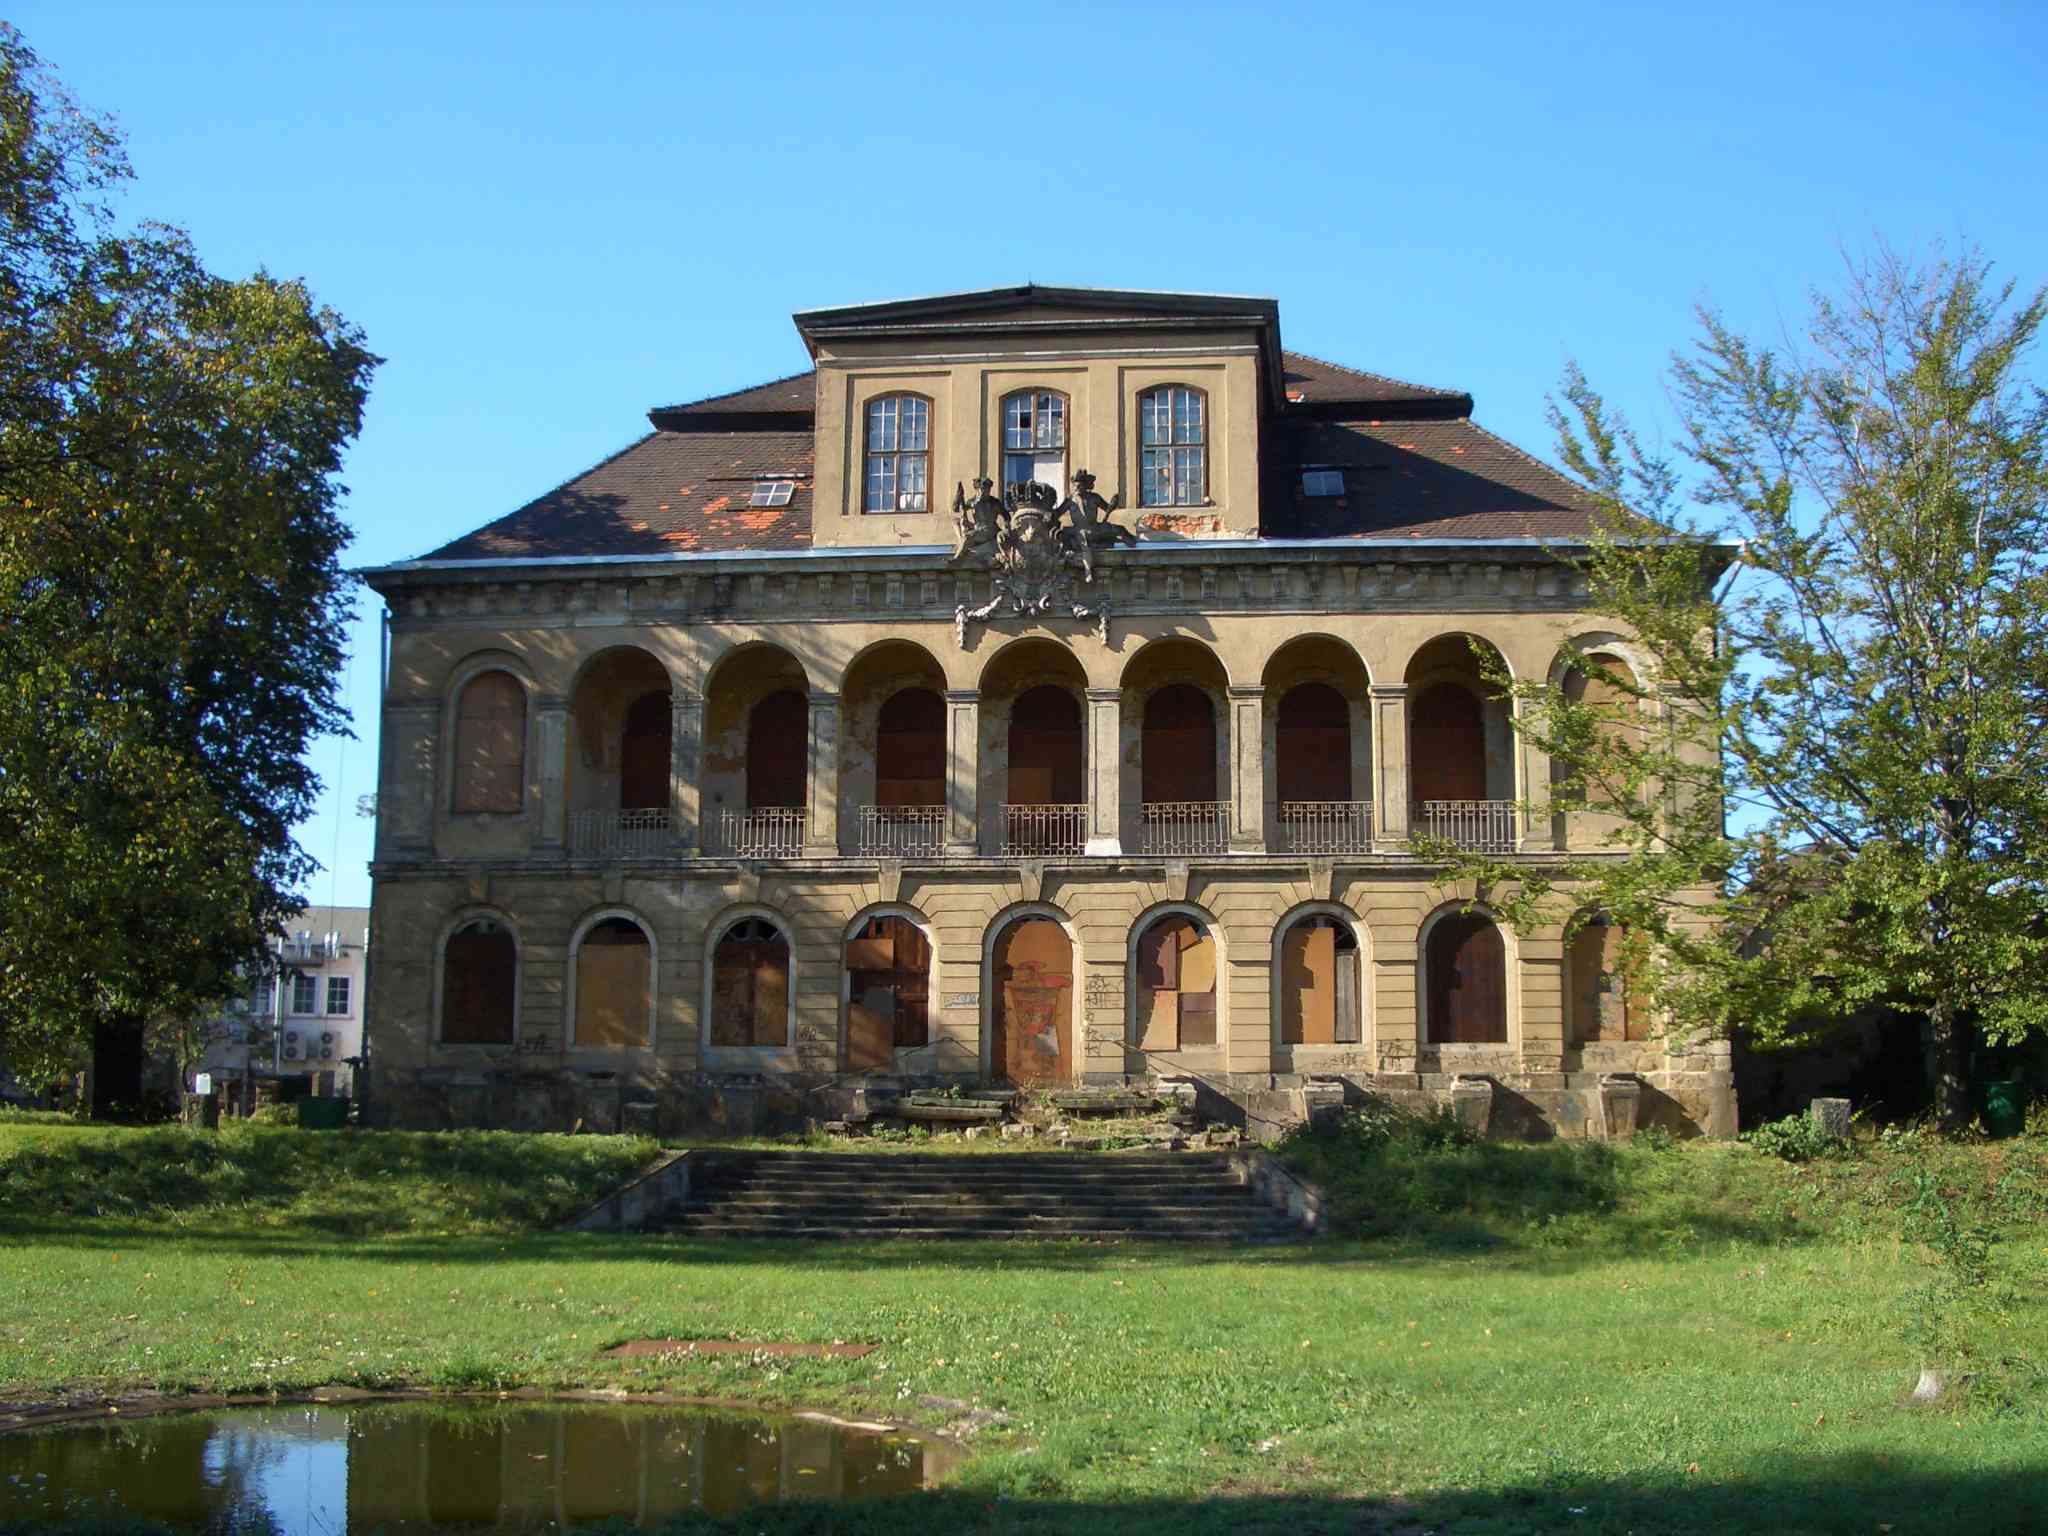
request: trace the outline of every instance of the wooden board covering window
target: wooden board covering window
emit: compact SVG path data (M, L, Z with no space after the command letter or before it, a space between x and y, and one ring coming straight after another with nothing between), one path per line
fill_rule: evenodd
M1506 1043L1506 1003L1504 943L1497 927L1481 915L1452 914L1439 921L1430 934L1427 952L1428 983L1427 1016L1428 1039L1433 1043Z
M807 775L809 721L807 697L794 690L783 690L761 699L751 710L748 723L746 773L748 810L804 807Z
M1013 703L1009 725L1008 803L1021 805L1078 804L1084 800L1084 753L1080 705L1071 693L1049 683L1025 691Z
M1199 922L1184 916L1167 916L1150 925L1138 940L1136 974L1139 1048L1152 1051L1214 1046L1218 1042L1216 998L1217 965L1214 937Z
M876 804L886 807L936 806L945 804L946 740L945 704L939 695L927 689L911 688L898 691L884 703L878 718L876 758L877 790Z
M764 921L751 919L738 924L721 939L713 954L712 1013L709 1032L713 1047L783 1047L789 1043L789 946L782 934Z
M871 919L846 945L845 964L849 976L846 1069L860 1071L890 1066L895 1049L920 1047L929 1043L929 1002L930 946L921 929L906 918L890 916Z
M1143 719L1141 753L1141 790L1143 803L1217 802L1217 741L1214 708L1209 696L1193 684L1174 684L1156 690L1146 702Z
M577 949L575 1044L582 1047L626 1047L646 1045L649 1019L650 948L645 935L633 924L620 920L605 920L586 933Z
M1071 946L1063 927L1049 919L1029 918L1013 924L999 937L994 956L992 1014L994 1067L1006 1080L1020 1087L1051 1086L1071 1079L1073 974Z
M627 711L623 729L621 756L620 810L665 809L670 806L672 793L670 774L672 731L671 697L665 693L642 694Z
M516 946L510 933L494 922L469 923L449 938L443 956L442 1041L452 1044L512 1044L515 1037Z
M1416 800L1482 800L1486 798L1485 741L1482 709L1478 698L1459 683L1441 682L1426 688L1411 704L1411 777Z
M1276 793L1280 803L1352 800L1349 706L1342 694L1326 684L1309 683L1291 688L1281 699L1276 718Z
M490 670L467 682L458 703L455 741L453 810L457 813L516 813L522 808L525 777L526 699L524 687L508 673Z
M1357 945L1352 935L1330 917L1311 917L1296 923L1283 937L1279 986L1282 1043L1292 1045L1359 1044L1362 1034L1358 990Z
M1572 942L1568 966L1572 1040L1577 1044L1642 1040L1649 1037L1650 1010L1635 995L1626 972L1625 930L1610 921L1595 921L1582 928Z

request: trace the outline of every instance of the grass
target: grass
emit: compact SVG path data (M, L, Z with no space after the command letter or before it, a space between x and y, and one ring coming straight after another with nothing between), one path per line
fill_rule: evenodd
M2048 1397L2039 1388L2048 1268L2048 1140L1959 1147L1917 1138L1795 1167L1733 1145L1508 1146L1349 1130L1300 1140L1288 1153L1332 1187L1347 1236L1280 1250L994 1243L803 1246L532 1230L649 1149L605 1138L224 1133L113 1131L0 1119L0 1396L299 1389L332 1382L460 1388L610 1386L944 1421L926 1395L976 1402L1010 1414L942 1491L917 1504L756 1512L732 1528L754 1531L1039 1530L1200 1532L1431 1529L1471 1532L2031 1530L2048 1453ZM1989 1283L1969 1317L1971 1388L1932 1411L1900 1405L1920 1362L1904 1337L1932 1255L1900 1234L1907 1199L1929 1187L1993 1236ZM640 1335L882 1343L864 1360L599 1360L600 1348ZM380 1226L363 1184L391 1183Z

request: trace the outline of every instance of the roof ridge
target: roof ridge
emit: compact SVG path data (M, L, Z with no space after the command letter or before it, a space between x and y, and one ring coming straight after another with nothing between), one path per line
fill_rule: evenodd
M654 411L667 413L688 410L791 382L807 376L815 376L817 369L813 367L790 374L693 400L653 407Z
M535 506L564 491L577 481L613 463L661 434L659 430L650 428L648 432L618 450L606 455L539 494L529 498L518 506L496 518L451 540L444 541L437 549L444 549L485 533L499 524L520 515ZM417 558L426 559L434 558L434 551Z
M1454 398L1464 395L1464 391L1428 385L1341 363L1289 347L1282 350L1283 358L1293 357L1344 373L1382 383L1395 385L1431 396Z

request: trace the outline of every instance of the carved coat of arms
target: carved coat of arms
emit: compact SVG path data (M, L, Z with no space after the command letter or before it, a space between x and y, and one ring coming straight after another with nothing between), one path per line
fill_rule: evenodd
M1094 556L1100 549L1139 541L1134 533L1110 520L1121 505L1122 493L1107 501L1094 490L1095 478L1086 470L1075 471L1073 494L1062 501L1056 488L1037 481L1011 486L999 501L991 479L976 480L977 496L970 501L963 486L956 486L954 513L959 536L953 561L988 565L993 592L986 604L956 608L956 630L964 644L966 625L1001 617L1032 617L1063 612L1078 620L1093 620L1099 637L1106 641L1109 615L1105 595L1095 584Z

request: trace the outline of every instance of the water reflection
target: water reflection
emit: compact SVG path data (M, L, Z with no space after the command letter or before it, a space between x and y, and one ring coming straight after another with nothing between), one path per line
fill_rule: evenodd
M532 1531L613 1517L646 1524L688 1509L724 1515L770 1501L867 1499L915 1490L927 1480L927 1451L916 1441L799 1420L744 1419L684 1409L578 1404L459 1406L408 1403L234 1410L115 1423L98 1422L0 1436L0 1524L117 1514L224 1532L326 1533L449 1529Z

